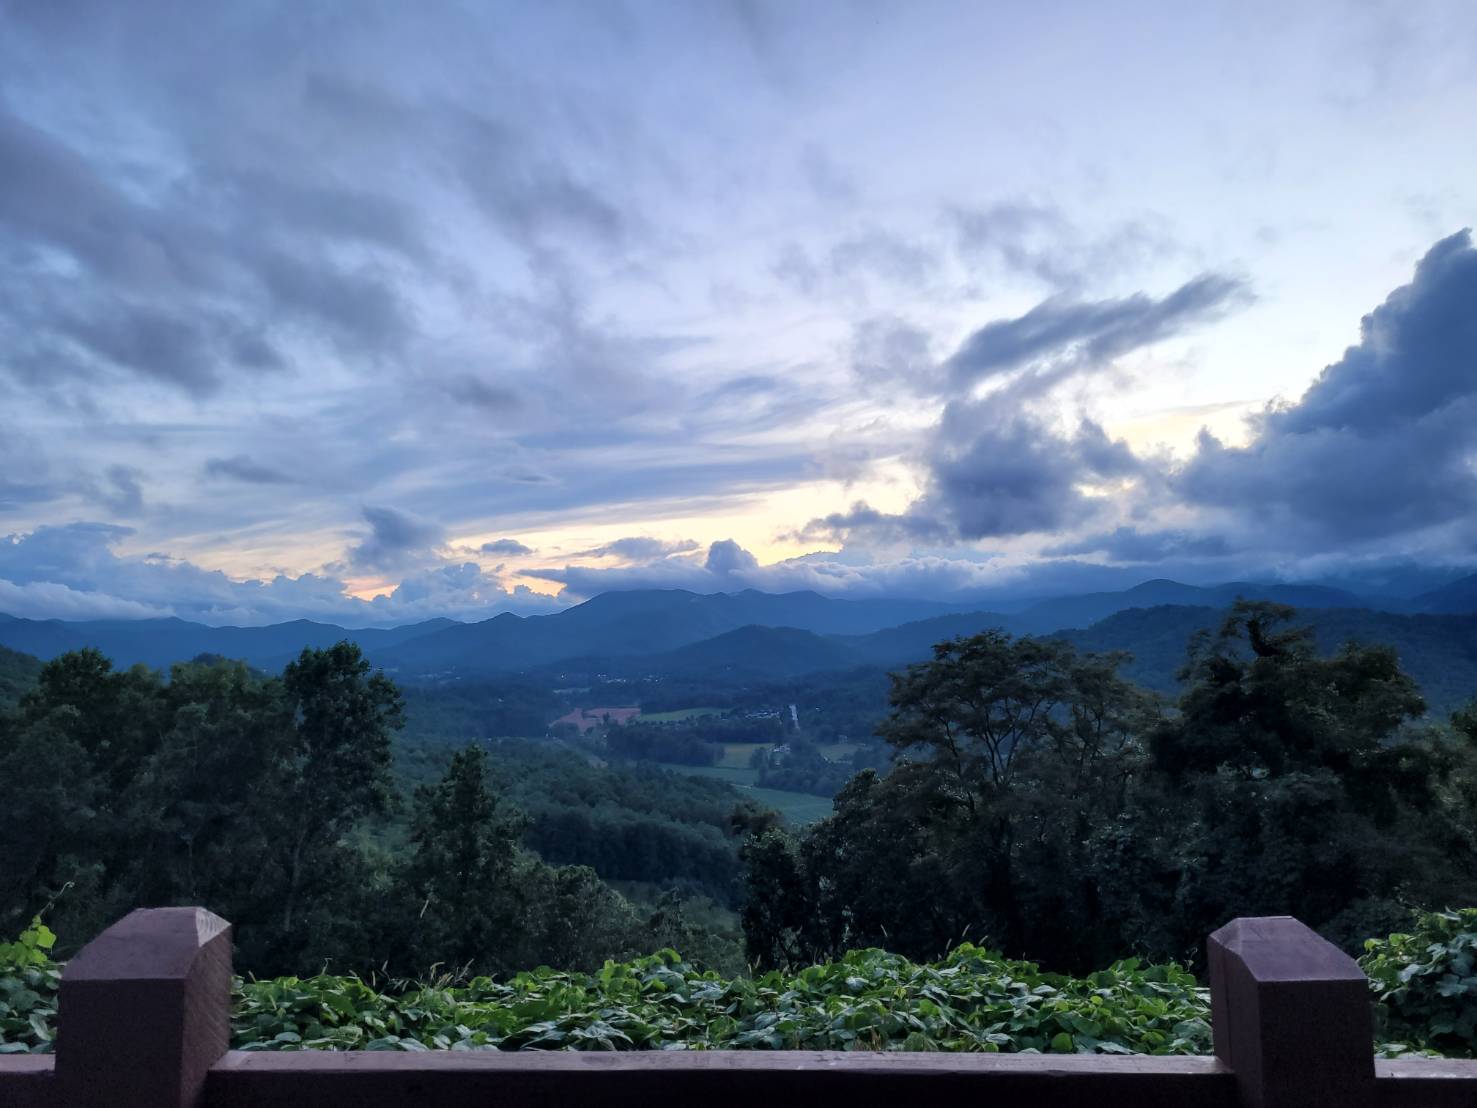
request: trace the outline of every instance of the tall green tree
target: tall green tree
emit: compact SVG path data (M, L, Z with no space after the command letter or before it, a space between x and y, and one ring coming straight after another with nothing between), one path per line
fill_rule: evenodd
M380 672L372 672L358 645L345 641L325 649L306 649L284 669L282 683L292 727L278 766L274 792L277 803L273 842L282 882L281 901L282 933L291 933L303 899L321 895L343 880L346 856L351 852L346 838L361 821L387 813L394 797L390 772L392 735L403 723L403 702L397 687Z
M454 754L443 779L434 785L420 787L415 791L410 831L411 855L404 878L417 908L413 945L423 958L459 966L473 964L484 970L501 968L500 960L519 915L513 880L523 819L501 810L497 796L488 786L485 751L474 745Z
M810 895L809 922L797 932L833 951L856 945L882 945L912 956L932 957L963 937L988 940L1013 953L1061 961L1079 957L1095 910L1086 841L1093 827L1122 809L1135 767L1142 763L1141 736L1154 717L1154 701L1116 675L1121 658L1082 656L1064 642L1013 638L995 631L937 645L932 660L893 677L891 712L878 731L897 750L898 762L885 778L862 773L838 795L833 816L817 825L801 844L796 868ZM782 952L772 929L750 932L766 959ZM760 898L759 871L751 871L751 906Z
M1399 927L1412 906L1473 889L1471 878L1446 857L1431 819L1451 763L1441 745L1412 724L1425 710L1419 691L1390 647L1349 643L1329 656L1319 656L1310 630L1293 625L1294 610L1265 602L1239 602L1215 634L1203 634L1191 642L1178 714L1165 719L1150 737L1153 775L1144 800L1175 823L1180 858L1175 893L1180 945L1198 945L1204 932L1234 915L1293 914L1337 939L1347 941Z

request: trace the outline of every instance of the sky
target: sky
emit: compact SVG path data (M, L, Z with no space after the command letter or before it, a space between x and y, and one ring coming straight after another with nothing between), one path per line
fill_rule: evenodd
M1477 8L1469 3L720 2L322 3L0 0L0 612L35 618L179 617L236 625L305 617L361 625L553 611L612 588L766 589L965 600L1177 580L1376 578L1401 566L1477 567L1477 144Z

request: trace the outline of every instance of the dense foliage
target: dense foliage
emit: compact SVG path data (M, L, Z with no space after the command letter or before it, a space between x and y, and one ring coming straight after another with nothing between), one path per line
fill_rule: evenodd
M1377 1037L1400 1040L1453 1057L1477 1057L1477 908L1423 914L1409 933L1396 933L1383 940L1368 939L1361 964L1379 999Z
M932 660L894 676L889 711L877 726L885 754L819 722L833 709L802 704L799 729L730 689L724 717L673 713L669 721L610 729L614 739L478 740L453 750L422 742L394 757L403 696L348 643L303 653L275 677L217 658L173 667L168 677L139 666L119 673L93 650L56 657L0 720L0 934L19 932L42 908L63 936L90 936L137 904L204 903L237 924L239 967L262 975L350 970L413 979L440 967L460 981L550 965L575 976L667 946L725 975L844 962L854 950L881 947L925 965L969 942L1058 970L1082 973L1127 954L1196 965L1205 934L1235 915L1294 914L1345 946L1406 926L1412 908L1477 902L1477 710L1435 724L1392 649L1348 644L1328 654L1279 607L1250 602L1192 641L1174 705L1124 679L1121 656L1084 654L1064 640L1014 639L999 631L938 644ZM751 736L756 726L771 738L755 768L714 770L795 785L846 779L829 817L798 833L727 785L620 761L620 740ZM1413 969L1417 939L1389 943L1403 992L1388 984L1394 1035L1412 1036L1426 1006L1466 990L1461 933L1424 943L1426 969ZM748 693L773 706L794 690L758 685ZM1446 1035L1462 1040L1471 1027L1455 1014ZM735 933L731 908L742 909L743 944Z
M55 1037L58 996L62 966L50 958L57 937L36 917L14 942L0 942L0 1053L49 1052Z
M481 976L465 982L397 983L381 989L356 976L328 976L238 981L234 998L233 1047L250 1050L349 1049L392 1050L455 1049L790 1049L1091 1052L1168 1054L1205 1053L1210 1049L1207 996L1185 969L1126 961L1081 979L1068 978L964 944L934 965L918 965L879 950L854 951L835 963L756 977L726 978L684 962L671 950L583 973L538 968L500 981ZM0 1051L50 1051L59 967L43 956L6 960L6 947L0 946Z
M447 746L460 747L492 737L541 737L550 722L566 710L560 699L547 688L514 681L461 681L429 686L408 685L403 688L405 724L401 732L402 745L408 748Z
M40 672L42 665L35 657L0 647L0 710L13 706L25 692L32 687Z
M46 664L14 710L0 713L0 855L0 928L11 932L51 900L53 921L65 935L90 935L136 906L204 903L236 924L239 966L261 973L374 966L409 976L451 956L479 972L503 972L547 962L578 969L692 937L692 925L674 905L637 907L582 866L551 866L523 848L524 818L499 802L488 781L482 753L475 748L451 760L443 779L404 799L391 774L391 741L403 715L396 686L370 669L355 645L343 644L304 652L276 678L221 660L174 666L167 678L141 666L119 673L95 650L63 655ZM727 807L699 831L712 848L685 860L731 900L737 883L736 850L720 828L734 811L730 792ZM741 964L739 948L719 936L693 944L716 964ZM649 878L662 866L647 853Z
M859 773L837 797L834 814L794 840L777 830L746 844L750 889L743 920L750 955L768 966L824 960L848 948L882 944L916 959L936 957L962 935L1062 969L1085 969L1130 950L1158 959L1192 959L1209 931L1236 915L1293 914L1351 949L1361 936L1399 927L1411 906L1477 900L1472 832L1477 728L1415 726L1424 703L1388 648L1352 645L1322 656L1308 631L1288 627L1291 609L1243 602L1211 633L1192 639L1181 698L1173 710L1119 677L1117 656L1081 655L1066 641L1015 639L997 631L938 645L934 660L895 676L891 713L879 729L899 755L890 774Z
M1187 972L1175 966L1145 967L1129 960L1082 979L1064 978L965 944L936 965L918 965L879 950L853 951L836 963L736 980L696 971L670 950L584 975L541 969L500 982L481 977L459 987L421 986L386 996L355 979L325 978L248 983L236 1004L235 1044L244 1049L352 1048L385 1049L461 1048L536 1049L813 1049L1201 1053L1210 1049L1206 996Z
M245 1050L803 1049L1202 1054L1211 1051L1207 995L1187 970L1176 965L1144 966L1131 959L1080 978L1065 978L964 943L937 963L920 965L876 949L850 952L834 963L736 978L694 968L671 949L586 973L537 969L505 977L376 983L353 975L235 981L232 1045ZM1470 1056L1477 1052L1477 1006L1472 969L1477 950L1477 908L1424 915L1411 932L1368 941L1363 959L1376 1015L1376 1050L1391 1055L1415 1052ZM61 965L49 958L55 936L37 919L12 943L0 943L0 1054L53 1050Z

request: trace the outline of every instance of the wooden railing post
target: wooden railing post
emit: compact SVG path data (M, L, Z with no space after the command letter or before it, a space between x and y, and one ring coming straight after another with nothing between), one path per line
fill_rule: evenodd
M66 965L60 985L56 1072L60 1104L133 1108L198 1108L208 1070L228 1049L232 965L230 924L202 908L138 909L103 932Z
M1367 980L1355 961L1292 916L1235 919L1210 936L1208 947L1215 1052L1219 1060L1234 1071L1242 1104L1251 1108L1370 1108L1376 1097L1370 994Z

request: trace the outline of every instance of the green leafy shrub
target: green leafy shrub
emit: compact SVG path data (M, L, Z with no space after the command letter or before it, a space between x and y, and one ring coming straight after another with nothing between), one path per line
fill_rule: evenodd
M356 977L289 978L242 983L237 1000L233 1043L245 1050L350 1049L554 1049L571 1050L686 1049L801 1049L1192 1054L1210 1050L1207 996L1187 971L1175 965L1142 967L1131 959L1084 978L1062 977L966 944L933 965L920 965L876 949L851 952L838 962L754 978L727 979L694 969L669 950L587 974L540 969L500 982L481 977L456 988L447 984L408 986L381 993Z
M393 982L382 989L353 975L235 981L232 1046L246 1050L498 1050L777 1049L1204 1054L1211 1052L1208 994L1184 967L1125 960L1081 978L1063 976L965 944L937 963L919 964L877 949L852 951L836 962L746 979L697 970L670 950L586 973L538 969L505 980ZM1477 1057L1477 908L1424 915L1413 932L1367 942L1361 963L1376 998L1376 1052L1388 1056L1414 1053ZM15 943L0 943L0 1053L52 1051L62 965L49 957L56 936L37 918Z
M1377 1009L1377 1037L1410 1049L1432 1051L1455 1057L1477 1057L1477 907L1422 914L1413 932L1392 934L1386 939L1367 939L1361 965L1379 1002Z
M49 958L57 937L36 917L15 942L0 943L0 1053L50 1053L54 1040L58 993L62 966Z

